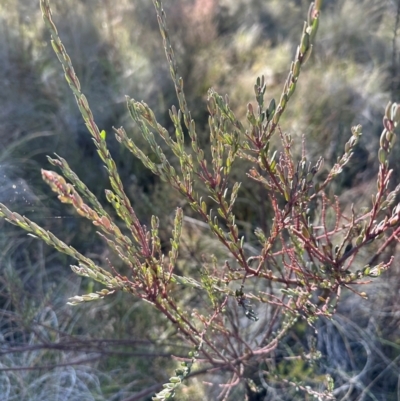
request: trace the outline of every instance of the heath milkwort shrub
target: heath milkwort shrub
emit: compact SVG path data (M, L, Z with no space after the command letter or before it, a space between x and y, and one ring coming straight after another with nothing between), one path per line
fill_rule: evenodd
M219 399L227 399L241 384L249 399L257 399L258 393L275 391L272 386L285 385L319 398L332 399L334 383L328 375L324 381L309 378L315 389L283 372L274 356L278 348L280 360L294 358L311 367L320 355L311 344L309 353L286 354L279 344L299 322L305 322L312 327L319 317L332 318L344 288L366 298L362 287L391 266L394 256L383 259L384 251L397 240L400 230L400 204L394 204L400 187L390 190L389 156L396 140L395 128L400 120L400 106L391 102L386 107L377 158L379 165L375 191L368 209L343 211L337 197L331 195L330 185L350 160L361 136L361 125L354 126L342 152L328 173L318 175L323 165L323 159L308 160L304 139L300 157L295 156L293 137L280 129L280 120L295 92L302 69L311 54L320 18L321 0L311 3L298 46L279 99L265 100L266 85L264 77L257 78L254 85L255 102L247 104L247 122L239 121L230 107L228 96L222 97L213 89L209 89L207 101L210 149L203 149L185 97L184 83L179 73L161 1L153 0L170 73L179 103L168 111L175 131L173 135L159 123L154 113L146 103L127 97L127 108L152 153L146 155L121 127L115 129L116 139L152 172L180 194L183 203L176 210L169 247L162 244L159 234L159 218L152 215L149 228L142 224L127 195L106 141L106 132L98 127L67 52L54 25L48 0L40 0L42 16L52 37L52 46L61 64L82 116L109 177L111 188L104 191L110 205L103 206L62 157L47 158L61 173L42 169L42 177L62 202L73 206L78 214L92 222L105 242L128 269L123 274L111 263L101 266L31 220L0 204L0 215L9 222L22 228L58 251L75 259L72 269L78 275L92 279L103 285L102 290L70 298L71 305L102 299L120 290L149 303L173 324L182 343L190 346L192 350L154 400L170 399L184 379L202 374L219 384ZM242 184L232 178L233 167L248 168L247 177L264 191L272 218L245 236L238 227L234 208ZM219 252L211 255L198 255L202 267L192 272L181 268L180 245L183 240L184 209L207 227L220 245ZM184 292L196 295L196 306L182 302ZM176 160L165 155L167 147ZM257 238L257 247L249 241ZM281 140L277 149L275 136Z

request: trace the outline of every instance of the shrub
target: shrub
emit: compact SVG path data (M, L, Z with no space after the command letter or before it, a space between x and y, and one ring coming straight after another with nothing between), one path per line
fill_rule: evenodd
M153 0L169 68L180 107L171 106L169 113L174 129L174 136L158 122L154 112L145 102L127 98L128 110L152 153L147 156L122 127L114 129L117 140L152 172L180 194L184 206L177 207L169 246L161 243L159 217L151 216L149 229L142 223L126 193L116 165L107 146L107 134L97 126L70 59L53 22L48 0L40 0L43 17L52 37L52 46L64 70L66 78L99 155L106 168L111 187L104 192L109 205L103 206L62 157L48 158L50 163L61 170L62 175L50 170L42 170L42 177L62 202L73 206L79 215L91 221L119 261L103 267L34 222L0 204L0 216L78 262L70 268L78 275L92 279L103 285L102 289L70 298L71 306L112 296L117 291L128 293L149 303L172 323L181 342L193 348L186 357L181 355L181 366L153 399L160 400L171 398L182 380L204 374L219 390L218 398L226 399L237 391L244 391L249 400L259 399L266 392L273 394L280 385L293 387L285 396L293 398L298 390L320 398L333 399L333 382L329 374L322 380L313 370L320 355L311 339L308 351L282 346L292 331L304 332L307 326L313 327L320 317L330 318L334 315L343 290L347 289L364 298L366 294L360 287L390 267L394 257L383 258L384 251L396 241L400 230L400 204L393 206L400 188L389 189L391 171L388 159L396 138L394 130L400 120L400 106L391 102L386 107L377 158L379 169L376 179L377 188L368 211L353 208L346 214L330 187L350 161L361 136L361 125L352 127L351 136L333 167L322 174L323 159L309 160L304 139L300 158L292 149L297 145L290 135L282 131L279 124L294 93L303 67L311 55L320 18L321 0L311 4L296 53L278 101L265 101L266 84L263 76L257 78L254 86L255 102L247 105L246 124L239 121L229 104L228 96L222 97L213 89L209 90L207 99L210 149L203 149L186 100L183 81L179 75L161 1ZM247 169L247 177L265 193L272 218L247 233L238 226L235 205L242 184L234 178L234 169ZM180 255L184 224L184 209L208 229L220 245L209 245L210 251L196 256L201 262L189 269ZM120 270L116 263L125 265L125 270Z

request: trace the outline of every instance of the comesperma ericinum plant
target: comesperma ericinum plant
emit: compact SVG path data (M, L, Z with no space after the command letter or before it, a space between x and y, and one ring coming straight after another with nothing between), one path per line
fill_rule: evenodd
M225 400L236 385L249 383L248 371L273 353L280 341L300 318L312 325L319 316L332 317L344 288L366 297L358 288L391 266L392 259L372 264L393 241L397 240L400 229L400 204L394 205L400 186L390 192L389 183L392 172L389 167L389 156L396 138L394 131L400 119L400 106L391 102L386 108L378 153L379 167L376 192L369 210L360 212L352 208L350 215L345 215L336 197L329 197L327 191L331 183L349 161L361 135L361 126L355 126L341 156L322 181L317 176L323 164L322 157L314 162L307 159L305 150L298 161L292 150L293 140L290 135L281 131L279 123L294 93L304 65L311 55L320 17L321 1L311 3L298 46L279 100L265 103L266 84L263 77L257 78L254 86L256 103L247 105L247 122L238 121L227 99L210 88L207 103L209 114L210 152L205 152L199 145L198 133L186 101L183 81L179 74L161 1L153 0L172 80L176 91L179 106L172 106L169 112L175 131L173 136L158 122L154 113L146 103L127 97L127 106L130 114L153 153L152 157L144 153L122 127L115 130L116 139L149 169L176 190L226 250L232 262L213 258L212 267L205 265L200 279L176 273L183 222L183 210L177 207L171 237L169 253L165 255L159 236L159 219L152 215L150 229L141 224L126 194L115 163L106 145L106 133L98 127L52 18L49 0L40 0L44 22L52 37L52 46L61 64L82 116L108 174L111 188L106 190L106 198L114 210L103 206L62 157L48 158L50 163L62 172L42 170L42 177L63 203L71 204L79 214L92 222L105 242L129 269L130 275L125 277L114 268L102 267L29 219L0 204L0 216L29 232L57 250L74 258L77 264L70 267L76 274L91 278L105 286L99 291L70 298L71 305L103 298L118 291L124 291L149 302L175 325L183 340L193 348L188 359L158 394L152 399L161 400L173 397L176 387L189 376L194 362L203 364L203 372L219 370L230 373L231 377L221 392ZM258 253L249 255L244 237L236 225L235 202L240 191L240 182L231 183L232 166L244 159L253 166L248 170L247 176L265 189L274 215L269 233L255 226L254 233L259 242ZM195 311L179 302L181 287L204 294L204 304ZM317 392L306 386L295 384L301 390L321 398L332 399L330 383L323 392ZM179 161L179 168L173 167L158 142L161 138ZM377 240L379 245L366 261L361 250ZM212 199L215 206L211 208L199 194L198 187ZM271 140L275 135L281 138L281 149L272 149ZM235 306L239 307L240 316L228 312ZM264 371L266 381L273 372Z

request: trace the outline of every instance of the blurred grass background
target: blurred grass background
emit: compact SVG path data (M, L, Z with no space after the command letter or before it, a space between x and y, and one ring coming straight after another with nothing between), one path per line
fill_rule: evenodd
M0 221L0 400L149 400L160 384L168 379L175 365L169 354L186 355L173 328L147 305L123 294L92 305L66 306L67 297L91 290L94 284L71 273L68 260L4 221ZM95 194L104 200L104 187L109 187L103 170L44 29L38 2L27 0L0 0L0 183L0 201L45 226L65 241L104 265L110 256L91 226L57 201L40 179L40 167L50 168L45 156L55 152L64 158ZM333 187L345 206L368 204L378 166L376 158L384 108L389 99L400 101L399 63L397 25L399 1L365 0L325 0L314 53L302 72L295 96L291 100L280 128L295 138L300 153L303 135L311 158L325 157L325 172L334 164L350 134L350 127L361 122L364 133L353 160ZM149 0L68 0L52 0L54 19L100 128L106 130L110 148L135 209L144 223L153 214L160 215L163 240L167 242L173 211L183 201L118 145L111 129L123 125L146 151L147 147L127 114L124 95L148 102L161 124L172 130L167 109L177 103L169 75L153 7ZM247 102L254 102L253 87L256 77L265 74L267 85L266 101L279 95L297 45L309 4L309 0L176 0L165 4L170 33L184 81L189 104L204 146L208 146L206 92L212 85L220 94L228 93L232 107L244 122ZM397 259L391 270L368 288L368 302L346 293L334 321L319 321L317 346L323 357L313 368L317 377L329 372L335 380L338 400L398 400L400 396L400 270ZM237 205L238 224L250 240L255 226L269 227L270 210L264 192L245 177L243 167L233 171L233 179L243 182ZM199 271L202 253L224 255L218 244L193 219L188 208L180 269L185 272ZM179 400L214 399L214 392L199 379L191 379L191 386L180 391ZM306 349L310 329L300 325L282 344L282 349ZM310 372L299 363L285 363L280 368L281 375L306 381ZM305 399L274 384L268 391L281 399ZM393 185L399 182L400 163L398 143L392 155ZM243 394L237 389L231 399L243 400Z

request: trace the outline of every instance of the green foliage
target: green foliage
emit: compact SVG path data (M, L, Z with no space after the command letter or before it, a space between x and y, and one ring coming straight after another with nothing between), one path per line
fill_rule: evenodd
M170 127L158 118L153 108L144 102L127 97L127 109L142 139L127 134L123 127L114 129L117 141L150 171L178 194L181 200L176 210L168 245L164 244L165 231L159 232L163 216L147 218L149 229L141 220L135 206L137 200L129 196L118 168L118 162L111 154L105 129L99 128L69 56L53 21L48 0L40 0L42 16L52 38L51 44L62 66L65 77L106 171L111 189L105 189L106 207L61 157L47 158L62 174L42 169L42 177L61 202L72 206L80 216L90 221L113 253L113 263L107 258L108 268L63 241L44 227L0 204L0 216L76 261L71 267L75 274L99 282L102 287L68 299L71 305L94 301L123 292L147 302L169 321L183 344L194 350L169 380L153 399L172 398L178 386L187 378L218 371L230 375L218 396L226 399L239 383L250 398L260 391L254 380L254 371L262 361L269 361L299 321L315 327L321 318L333 318L343 290L347 289L364 298L367 294L358 287L389 268L394 257L378 260L381 254L396 242L400 228L400 205L394 206L400 187L390 188L390 179L394 173L389 167L389 157L395 145L395 128L400 120L400 106L391 102L386 108L376 161L379 169L372 201L367 210L343 211L332 184L351 160L361 137L361 125L351 128L351 136L334 162L323 173L323 157L313 161L306 152L306 145L281 129L299 84L305 64L311 57L320 20L321 0L311 4L301 32L299 43L282 88L275 98L266 99L267 81L263 75L256 79L254 87L255 103L246 105L246 122L242 122L227 96L223 97L214 89L209 89L207 97L209 139L205 140L192 115L183 80L178 71L178 58L173 49L162 2L154 0L157 19L178 104L169 110ZM295 356L295 361L276 366L267 363L260 375L264 381L274 377L278 384L287 384L315 397L332 399L333 389L330 375L323 385L314 371L315 352L287 356L281 348L285 359ZM196 216L220 245L218 252L199 255L194 269L189 270L181 256L185 242L185 215ZM263 209L264 220L247 232L239 221L238 202L245 185L260 188L268 204L268 213ZM195 362L203 367L197 371L191 369ZM235 173L246 170L247 177ZM295 150L302 147L300 156Z

